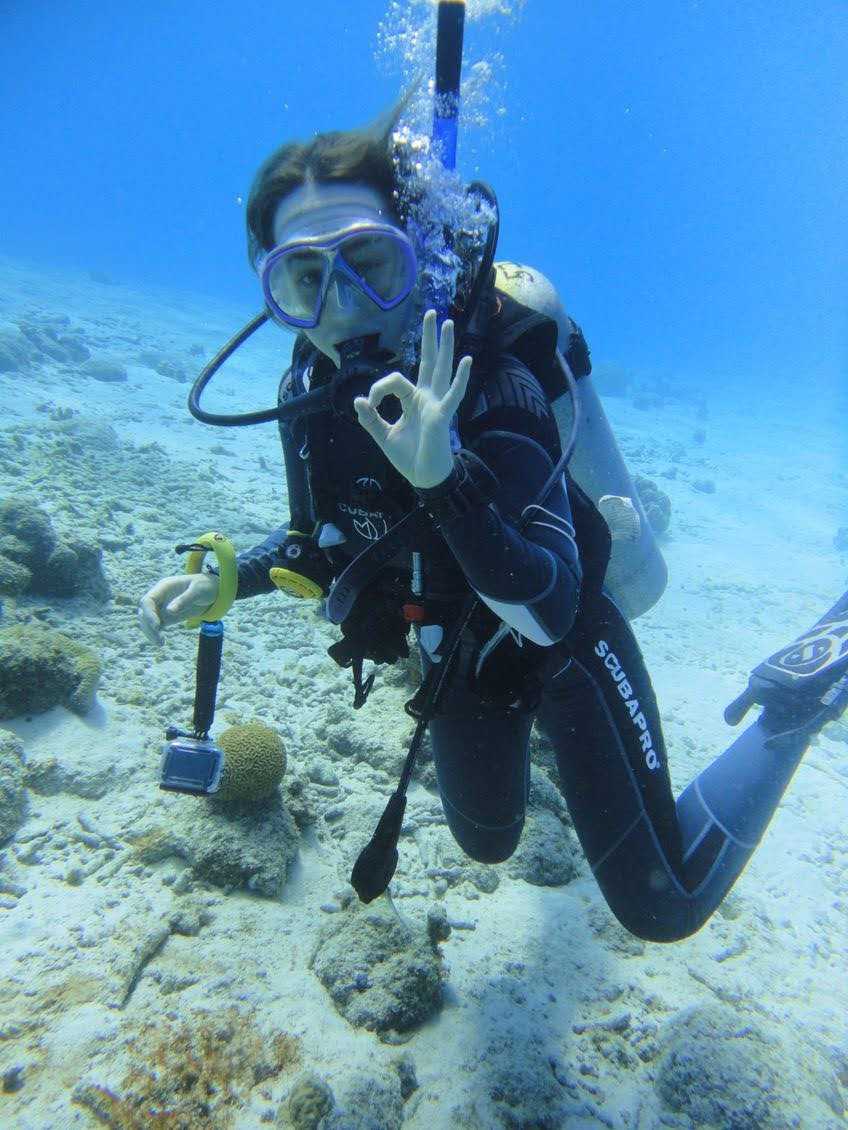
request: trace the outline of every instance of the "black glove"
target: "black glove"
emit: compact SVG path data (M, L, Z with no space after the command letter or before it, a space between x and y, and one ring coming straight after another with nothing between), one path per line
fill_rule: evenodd
M363 661L367 658L379 663L393 663L410 655L406 639L410 625L403 616L399 594L395 592L378 592L373 583L360 594L350 614L341 624L343 638L327 648L328 655L342 668L352 668L355 691L353 706L356 710L365 703L374 683L375 671L363 681Z
M328 653L338 665L344 668L350 667L355 659L369 659L377 663L391 664L409 655L407 640L410 625L403 616L401 600L397 592L380 592L373 586L368 586L360 594L350 614L340 625L344 637L328 648Z

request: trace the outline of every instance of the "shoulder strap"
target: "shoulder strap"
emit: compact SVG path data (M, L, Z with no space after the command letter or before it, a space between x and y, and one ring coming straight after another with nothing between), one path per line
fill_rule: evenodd
M495 315L494 324L499 335L501 351L511 353L525 363L542 386L549 400L556 400L566 389L566 384L555 359L558 331L556 322L551 318L522 304L503 292L496 290L495 294L498 305Z
M460 341L459 354L470 354L474 359L470 384L460 409L459 422L461 433L477 400L477 393L496 368L500 355L510 353L524 363L540 383L549 401L555 400L566 391L566 384L556 360L557 326L553 319L520 303L492 285L484 296L469 329Z
M285 466L286 489L289 502L289 520L290 528L306 534L312 534L315 523L315 510L308 480L306 464L301 454L308 442L305 418L300 418L287 422L280 420L278 425ZM302 380L302 360L296 343L291 365L282 376L278 390L278 404L282 404L292 397L305 391Z
M310 416L300 417L290 423L280 422L279 428L285 457L292 526L306 532L313 532L317 522L328 520L327 515L332 512L332 503L328 503L326 485L330 481L326 465L327 451L327 426L326 413L318 413ZM298 335L292 353L292 364L280 383L278 399L281 403L290 396L301 395L328 378L321 363L323 355L302 335ZM300 522L308 523L305 527L295 526L296 508ZM306 381L307 373L309 377L308 387Z

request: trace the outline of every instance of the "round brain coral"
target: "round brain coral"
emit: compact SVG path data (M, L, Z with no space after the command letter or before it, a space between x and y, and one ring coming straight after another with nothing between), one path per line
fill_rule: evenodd
M254 722L230 727L218 737L217 743L225 754L224 770L218 796L222 800L259 800L272 794L283 779L286 766L286 751L283 741L274 730L260 723Z

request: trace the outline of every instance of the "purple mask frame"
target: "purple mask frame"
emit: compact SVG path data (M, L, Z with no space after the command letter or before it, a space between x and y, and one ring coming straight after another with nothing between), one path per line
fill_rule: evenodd
M411 293L417 278L417 260L413 246L406 234L392 225L373 223L361 223L348 226L342 231L316 236L305 236L289 239L265 254L257 265L266 304L273 316L287 326L299 329L314 329L319 323L327 291L334 274L338 273L350 281L381 310L388 311L395 308ZM323 251L331 261L316 301L313 317L304 319L289 314L280 307L272 292L271 278L274 267L288 254L303 251ZM380 235L390 238L401 251L405 268L405 277L399 293L384 299L346 261L338 250L346 241L364 235Z

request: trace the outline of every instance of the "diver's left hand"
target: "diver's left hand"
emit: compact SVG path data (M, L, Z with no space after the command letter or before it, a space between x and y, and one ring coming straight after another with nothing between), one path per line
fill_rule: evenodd
M435 310L430 310L424 315L418 382L413 384L399 372L393 372L372 384L368 397L355 397L354 406L359 421L399 472L416 488L429 488L442 483L452 471L454 463L450 442L450 423L466 391L472 363L471 356L462 357L451 383L454 343L454 326L451 320L444 321L437 349L437 319ZM402 415L393 425L385 422L376 410L387 395L395 395L402 405Z

